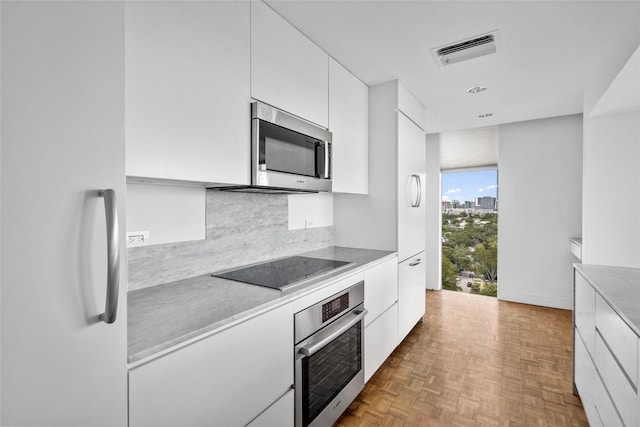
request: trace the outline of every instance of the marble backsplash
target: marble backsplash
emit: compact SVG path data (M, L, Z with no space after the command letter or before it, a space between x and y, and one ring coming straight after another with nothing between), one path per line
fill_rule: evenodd
M195 241L131 248L127 249L128 265L128 290L139 289L197 276L212 272L331 246L334 244L333 227L325 227L297 230L288 230L288 195L240 193L206 190L206 239Z

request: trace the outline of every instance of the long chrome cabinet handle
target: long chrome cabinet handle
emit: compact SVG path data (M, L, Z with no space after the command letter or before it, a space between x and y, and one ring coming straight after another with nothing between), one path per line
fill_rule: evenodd
M308 357L312 355L321 349L362 319L368 312L365 308L361 311L357 312L356 313L355 317L344 324L337 329L329 335L323 338L319 341L309 346L301 347L299 350L299 352Z
M116 192L112 189L107 189L98 191L99 196L104 197L107 232L107 255L108 259L107 274L107 289L105 311L98 317L104 322L110 324L115 321L117 312L119 287L120 267L119 225L117 209Z

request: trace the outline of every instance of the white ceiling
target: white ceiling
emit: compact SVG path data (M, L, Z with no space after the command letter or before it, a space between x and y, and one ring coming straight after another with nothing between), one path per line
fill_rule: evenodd
M399 78L427 109L427 132L475 128L511 122L578 113L592 106L605 88L597 87L603 76L621 68L640 43L640 1L499 1L495 2L475 1L292 1L268 0L269 5L368 85ZM499 53L444 67L437 67L429 49L497 29L500 31L501 47ZM489 90L475 95L466 93L466 88L484 84ZM492 112L492 117L480 120L478 114Z

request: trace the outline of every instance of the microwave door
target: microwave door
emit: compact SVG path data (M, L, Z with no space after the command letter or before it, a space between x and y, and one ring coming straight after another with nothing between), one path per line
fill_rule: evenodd
M265 136L264 141L264 169L271 171L312 177L316 175L316 166L315 162L316 154L316 144L314 140L310 140L301 135L291 135L286 139L270 136ZM291 138L295 136L298 138Z

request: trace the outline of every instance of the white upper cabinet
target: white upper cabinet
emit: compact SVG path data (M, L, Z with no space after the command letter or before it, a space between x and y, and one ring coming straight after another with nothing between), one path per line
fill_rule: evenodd
M333 135L333 151L332 180L333 192L367 194L368 190L368 87L341 65L332 58L329 58L329 128Z
M126 50L126 171L127 176L232 184L250 184L250 2L177 2L126 2L125 46Z
M271 105L324 127L328 129L328 54L290 24L268 6L260 1L252 1L251 6L251 97Z

